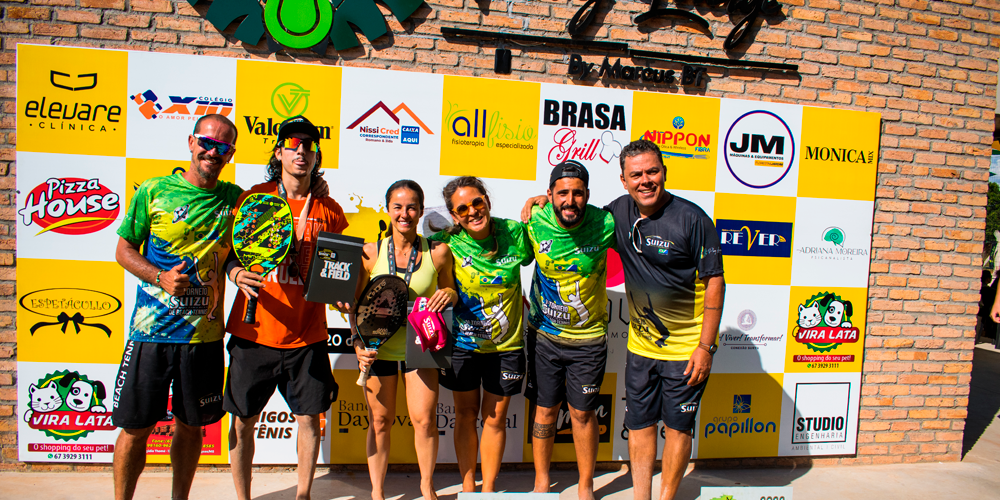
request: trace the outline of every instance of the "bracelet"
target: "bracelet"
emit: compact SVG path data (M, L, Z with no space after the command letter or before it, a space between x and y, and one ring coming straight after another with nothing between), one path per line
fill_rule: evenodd
M155 282L155 284L159 285L161 284L160 279L160 277L163 272L163 270L161 269L159 269L156 275Z
M238 279L239 273L245 271L245 269L244 268L240 268L237 273L233 279L233 283L238 285Z

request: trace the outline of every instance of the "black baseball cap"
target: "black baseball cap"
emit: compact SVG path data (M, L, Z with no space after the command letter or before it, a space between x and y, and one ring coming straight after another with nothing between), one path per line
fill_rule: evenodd
M277 141L282 141L294 133L302 133L307 135L315 142L320 141L320 134L318 129L308 119L300 115L284 120L279 127Z
M549 186L550 190L557 180L564 178L577 178L581 179L586 187L589 188L589 173L584 165L575 160L567 160L555 166L551 173Z

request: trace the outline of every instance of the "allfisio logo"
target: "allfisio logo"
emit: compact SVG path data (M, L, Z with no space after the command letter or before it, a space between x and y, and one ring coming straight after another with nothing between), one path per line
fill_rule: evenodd
M701 133L701 131L683 131L686 123L682 116L675 116L671 123L672 129L658 130L647 130L642 138L654 142L660 146L662 155L665 159L670 158L707 159L706 153L711 153L711 133Z
M46 375L28 386L28 403L23 415L23 419L31 429L39 430L56 440L75 441L96 431L113 431L117 429L112 421L112 415L104 404L107 394L103 383L78 372L58 371Z
M791 253L791 246L793 223L762 221L732 220L718 219L716 225L723 251L723 255L744 256L789 257Z
M28 193L24 205L18 212L24 226L38 225L41 229L36 235L49 231L62 234L75 235L94 233L107 227L114 222L120 212L120 196L101 184L99 179L71 178L51 178L37 186Z
M804 159L809 160L815 160L827 162L852 163L858 163L869 164L875 162L875 152L872 150L866 150L851 148L842 148L822 146L811 146L805 145L805 150Z
M279 118L254 116L243 116L248 133L261 137L266 142L271 142L276 139L281 122L288 118L305 114L309 107L310 90L296 83L286 82L276 86L271 93L271 108ZM321 139L331 139L331 126L315 124L320 134Z
M465 109L454 109L458 107L449 101L449 106L453 110L446 117L445 122L451 127L451 131L459 138L453 138L451 143L458 146L481 147L504 149L534 149L535 128L520 119L515 122L506 120L498 110L490 112L487 108Z
M748 187L756 189L768 188L778 183L787 175L794 161L795 140L791 130L783 119L776 114L766 110L755 110L744 114L735 120L729 128L723 142L725 150L724 159L729 170L736 180Z
M227 117L233 113L234 99L222 97L188 96L168 96L167 100L162 101L151 88L141 93L130 95L129 99L136 103L140 112L148 120L156 119L165 120L184 120L193 121L205 115L212 114L219 114Z
M793 336L798 343L806 345L810 350L820 353L831 352L844 343L855 343L859 341L860 332L858 328L853 326L851 320L854 312L852 303L833 293L825 292L816 294L802 304L798 304L798 318L794 329ZM794 362L832 361L833 360L812 359L816 356L796 356ZM836 361L853 362L853 355L848 359L840 359Z
M101 323L87 322L88 316L91 320L113 314L122 308L122 301L112 295L101 291L75 288L51 288L29 292L20 298L19 305L24 309L38 315L57 319L54 321L40 321L31 326L29 331L31 335L46 327L57 327L64 335L71 324L74 328L77 335L86 328L99 330L110 338L112 332L109 327Z
M21 114L27 122L28 126L43 130L73 131L83 133L115 131L119 125L122 110L120 106L91 99L95 92L88 92L98 88L99 81L99 72L84 73L72 75L52 68L49 72L50 89L59 89L73 94L44 95L39 99L31 99L24 103Z
M776 423L772 421L766 422L757 421L752 417L726 416L724 417L715 417L704 426L703 436L706 440L711 436L717 434L731 438L735 435L742 434L756 434L777 432ZM733 408L732 412L734 415L751 413L751 395L745 394L736 394L733 398Z
M349 130L358 129L359 136L367 142L396 143L419 145L421 130L430 135L435 134L405 103L401 103L391 110L382 101L380 101L345 128ZM374 114L380 111L386 115L395 122L396 127L382 127L361 125ZM401 125L399 114L401 111L406 113L416 126Z
M547 156L549 163L553 166L567 160L590 161L599 159L605 163L609 163L620 155L622 144L616 140L612 131L626 131L625 105L568 101L561 101L546 99L543 103L543 125L562 127L553 133L553 145ZM599 139L594 130L601 131Z

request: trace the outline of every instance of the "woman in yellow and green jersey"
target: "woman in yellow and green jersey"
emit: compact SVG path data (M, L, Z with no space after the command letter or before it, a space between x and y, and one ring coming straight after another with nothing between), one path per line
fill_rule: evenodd
M521 393L526 364L523 348L521 266L529 264L534 257L521 222L490 217L490 201L483 183L478 178L466 176L452 179L443 190L443 197L456 225L431 237L435 240L446 242L453 253L454 271L459 300L454 309L453 333L455 344L451 368L446 370L440 384L453 391L456 408L455 446L464 492L475 492L475 474L478 448L477 419L481 413L483 421L481 456L482 460L483 492L493 492L502 459L506 437L506 418L511 396Z

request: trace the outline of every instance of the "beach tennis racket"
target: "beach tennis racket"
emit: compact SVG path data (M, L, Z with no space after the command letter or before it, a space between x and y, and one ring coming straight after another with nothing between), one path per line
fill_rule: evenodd
M293 231L293 219L288 203L280 197L262 193L255 193L246 197L237 210L234 218L233 237L233 248L239 260L246 269L261 276L265 276L278 266L285 257L292 243ZM248 302L244 323L255 324L255 315L258 299L252 296ZM259 290L254 286L254 292Z
M408 286L402 278L394 275L382 275L376 277L369 282L357 303L356 321L355 328L362 341L362 347L368 350L377 350L401 328L405 325L408 301ZM362 371L357 381L357 385L364 387L369 376L370 369Z

